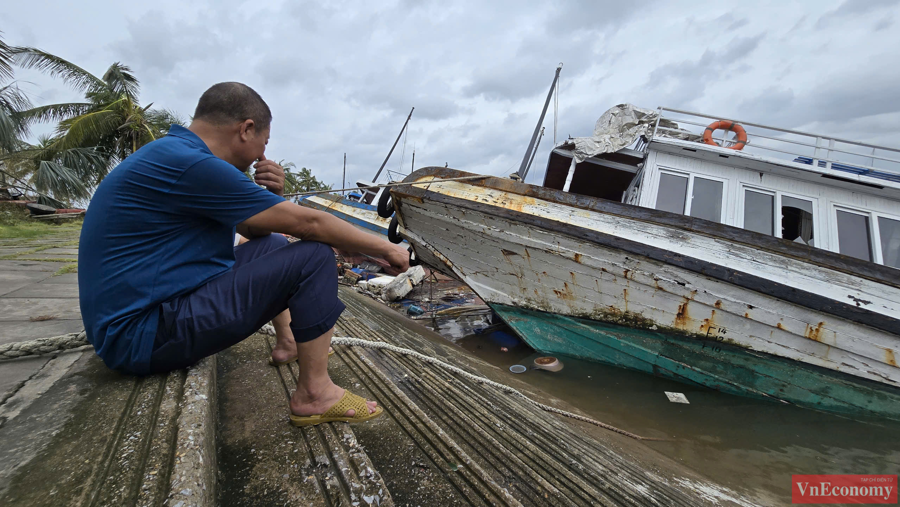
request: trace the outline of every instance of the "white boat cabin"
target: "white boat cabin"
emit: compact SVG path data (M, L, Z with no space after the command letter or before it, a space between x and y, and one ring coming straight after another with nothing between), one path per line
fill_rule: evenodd
M746 131L747 144L740 151L732 131L716 130L712 136L715 146L703 142L702 133L719 118L660 107L657 122L650 135L642 137L629 148L590 158L579 164L572 164L572 153L564 143L552 151L543 186L691 216L774 236L900 269L900 150L828 137L737 121ZM662 126L673 125L666 120L677 122L677 128Z

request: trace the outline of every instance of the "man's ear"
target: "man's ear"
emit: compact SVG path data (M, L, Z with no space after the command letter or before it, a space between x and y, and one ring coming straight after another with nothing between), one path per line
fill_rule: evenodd
M250 119L246 119L240 124L240 128L239 133L242 141L249 141L252 136L255 135L255 128L256 126L254 120Z

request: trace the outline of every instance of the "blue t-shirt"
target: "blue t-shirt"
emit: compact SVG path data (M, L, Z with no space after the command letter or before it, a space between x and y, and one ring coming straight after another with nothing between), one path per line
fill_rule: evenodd
M140 374L147 372L158 323L159 305L172 298L191 291L229 270L234 264L233 240L236 224L285 200L256 185L236 167L214 156L200 138L186 128L172 124L168 135L143 147L116 167L99 185L86 212L80 239L78 269L81 312L87 336L99 355L110 368Z

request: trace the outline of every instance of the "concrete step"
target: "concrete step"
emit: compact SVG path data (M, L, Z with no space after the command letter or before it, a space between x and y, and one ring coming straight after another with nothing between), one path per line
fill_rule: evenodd
M266 363L271 351L264 336L256 335L219 354L218 376L220 383L219 416L219 506L311 505L388 506L395 505L386 485L347 423L327 423L315 427L297 428L289 424L289 397L296 384L296 363L290 367L275 368ZM331 366L337 366L333 358Z
M189 370L140 378L118 374L108 369L91 350L77 350L60 354L47 362L38 372L23 382L0 405L0 505L174 505L178 504L212 505L215 497L215 429L213 404L215 400L215 358L206 359ZM0 368L14 367L22 359L2 362Z

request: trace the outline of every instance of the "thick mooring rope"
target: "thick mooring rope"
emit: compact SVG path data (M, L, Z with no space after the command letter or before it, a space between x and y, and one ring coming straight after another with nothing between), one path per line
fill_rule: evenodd
M332 337L331 344L336 345L356 346L372 349L386 350L418 359L423 362L435 365L476 382L492 387L522 398L527 402L542 410L597 426L637 440L660 440L640 436L596 420L534 401L516 389L511 387L468 372L457 367L413 350L392 345L388 343L348 337ZM0 360L52 353L88 345L85 331L52 337L0 345ZM266 324L259 332L274 337L275 331L271 324Z
M28 341L16 342L0 345L0 360L7 359L11 359L34 355L38 355L56 352L80 347L88 344L85 331L77 333L71 333L48 338L37 339Z

